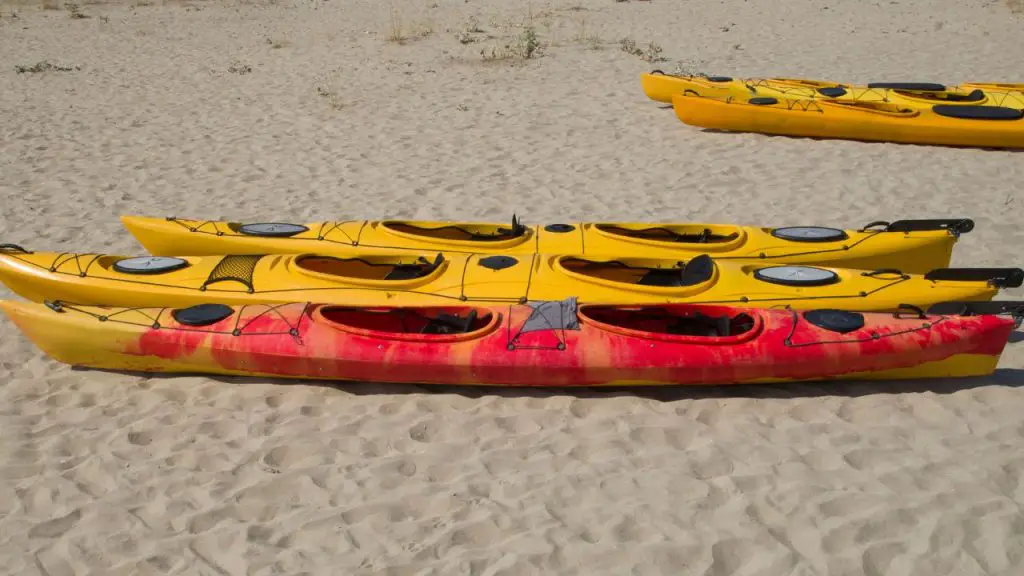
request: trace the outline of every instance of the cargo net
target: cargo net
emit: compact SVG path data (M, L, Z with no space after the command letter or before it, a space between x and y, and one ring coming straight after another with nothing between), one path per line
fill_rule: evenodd
M527 302L526 305L532 308L531 314L517 330L513 331L511 322L507 323L507 349L511 351L520 349L531 350L566 350L565 332L570 331L578 331L580 327L577 312L577 298L571 297L560 301ZM512 308L510 304L509 313L510 319Z
M209 276L199 290L204 290L211 284L228 281L238 282L247 287L249 293L254 293L253 279L255 267L263 255L230 255L224 257L211 272Z

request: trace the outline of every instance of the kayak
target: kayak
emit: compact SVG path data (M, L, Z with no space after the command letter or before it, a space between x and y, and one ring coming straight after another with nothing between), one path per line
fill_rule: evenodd
M188 306L212 301L233 305L303 301L357 305L436 305L455 302L508 303L576 297L587 303L724 303L768 307L786 305L798 308L833 307L861 311L895 311L903 303L922 307L948 300L990 300L1003 287L1020 286L1024 279L1021 268L945 268L914 276L891 268L868 271L840 268L769 264L754 260L718 261L705 254L686 260L645 258L598 259L571 255L488 256L468 254L356 254L344 257L315 254L235 255L171 257L130 257L104 254L29 252L9 247L0 252L0 279L14 292L32 301L57 300L80 304L138 306Z
M820 99L846 102L888 103L911 109L928 109L937 104L956 106L996 106L1024 110L1024 84L984 83L969 83L953 86L931 83L897 82L883 82L855 85L818 80L783 78L761 78L739 79L723 76L691 76L666 74L659 70L641 74L641 85L646 95L653 100L672 104L674 95L678 93L719 99L731 97L735 98L770 97L781 99Z
M936 105L929 108L912 109L889 103L847 102L830 100L780 99L769 97L739 98L728 97L723 99L675 94L673 98L673 107L678 118L686 124L706 128L740 132L752 132L777 135L941 145L1004 148L1024 148L1024 110L993 106L962 106Z
M235 306L211 303L176 309L170 303L154 308L90 307L49 301L44 304L2 301L0 307L29 338L50 357L67 364L113 370L217 374L427 384L515 386L703 385L803 380L950 377L978 376L993 373L1015 322L983 310L946 314L907 310L900 314L860 313L841 310L802 310L690 305L581 305L569 299L493 306L377 307L300 302ZM987 311L1020 314L1024 304L990 302Z
M524 226L514 216L511 226L494 223L413 221L369 221L363 220L303 223L244 223L130 216L121 217L125 227L149 253L156 256L296 253L313 252L338 255L361 253L406 251L512 255L557 254L608 257L642 254L651 257L678 258L709 254L717 259L760 258L776 262L829 265L862 269L898 268L915 274L949 265L953 248L960 235L974 229L970 219L923 219L873 222L858 230L810 226L771 228L718 224L688 223L579 223Z

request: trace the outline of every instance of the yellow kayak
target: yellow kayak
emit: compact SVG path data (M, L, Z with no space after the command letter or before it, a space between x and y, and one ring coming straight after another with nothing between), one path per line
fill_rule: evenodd
M731 97L735 98L770 97L780 99L821 99L844 102L886 103L912 109L928 109L937 104L956 106L995 106L1024 110L1024 84L978 83L966 83L955 86L927 83L871 83L867 85L854 85L808 79L768 78L737 79L720 76L693 76L671 75L657 70L641 75L641 85L646 95L654 101L672 103L674 94L684 94L721 99Z
M904 303L924 308L941 301L989 301L1003 286L1019 286L1024 278L1022 269L936 269L925 275L909 275L896 270L863 271L839 268L768 264L753 260L717 261L705 254L687 260L648 258L598 258L569 255L531 255L407 254L399 255L359 254L343 257L315 254L237 255L170 257L125 257L116 255L31 252L9 247L0 254L0 279L17 294L34 301L54 300L85 305L154 306L186 306L209 302L235 304L307 301L353 305L423 305L458 302L509 303L577 297L581 303L735 303L758 307L837 308L858 311L895 311Z
M770 97L717 98L677 94L673 98L673 107L678 118L686 124L703 128L777 135L937 145L1006 148L1024 148L1024 110L992 106L955 106L943 105L914 109L887 103L850 102L834 100L782 99Z
M370 221L362 220L302 223L243 223L132 216L122 216L124 226L150 254L158 256L317 253L337 255L374 253L394 253L398 251L520 255L541 254L573 254L590 257L611 257L633 255L661 258L686 258L706 253L718 260L757 258L778 263L814 264L866 269L897 268L915 274L947 266L959 235L974 229L970 219L922 219L872 223L858 230L808 226L776 228L700 223L579 223L524 226L514 217L511 226L494 223L409 221Z

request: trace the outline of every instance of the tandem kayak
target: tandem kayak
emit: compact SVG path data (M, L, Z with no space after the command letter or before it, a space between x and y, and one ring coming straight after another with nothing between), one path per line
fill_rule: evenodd
M641 85L646 95L652 100L671 103L675 93L714 98L742 98L765 97L792 99L816 99L846 102L887 103L910 109L928 109L937 104L956 106L995 106L1024 110L1024 84L969 83L953 86L931 83L903 82L881 82L857 85L806 79L778 78L760 78L738 79L722 76L696 76L672 75L656 70L641 75Z
M496 223L412 221L395 220L373 221L360 220L300 223L248 223L131 216L121 216L124 226L150 254L157 256L299 253L310 252L338 255L403 250L418 252L437 251L452 253L525 255L536 254L575 254L591 257L615 257L641 254L648 257L685 258L708 253L717 259L756 258L779 263L830 265L861 269L898 268L907 272L922 273L949 265L953 248L960 235L974 229L970 219L922 219L873 222L857 230L812 226L770 228L721 224L685 223L561 223L525 226L514 217L510 226Z
M316 254L234 255L170 257L129 257L105 254L31 252L9 246L0 252L0 280L20 296L37 301L48 299L80 304L140 306L187 306L211 301L232 304L305 301L359 305L425 305L456 302L508 303L576 297L584 303L726 303L765 307L788 305L796 308L831 307L862 311L894 311L903 303L926 307L937 302L953 300L991 300L1002 287L1019 287L1024 280L1021 268L941 268L918 276L893 269L865 270L762 263L756 260L716 260L706 254L685 260L646 258L599 258L565 255L391 254L353 254L345 257Z
M88 307L49 301L44 304L2 301L0 307L35 344L55 360L74 365L113 370L200 373L401 383L514 386L705 385L803 380L986 376L995 369L1015 322L985 311L1019 313L1024 303L957 304L952 315L908 310L900 314L868 314L839 310L805 311L693 305L580 305L569 299L496 306L388 307L296 303L231 306L212 303L177 309L169 302L154 308Z
M915 109L889 103L857 102L760 97L748 98L717 98L675 94L673 98L673 107L678 118L686 124L709 129L802 137L829 138L914 144L1008 148L1024 148L1024 110L993 106L962 106L940 105Z

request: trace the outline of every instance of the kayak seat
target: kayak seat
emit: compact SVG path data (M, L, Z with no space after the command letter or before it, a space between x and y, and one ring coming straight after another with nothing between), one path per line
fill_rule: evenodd
M985 100L985 94L983 90L979 89L976 89L966 95L952 94L947 95L947 100L961 102L975 102Z
M710 280L714 269L714 263L708 255L701 255L690 260L682 269L670 268L654 268L649 270L637 283L641 285L667 287L685 287L697 285Z
M740 314L733 318L726 316L710 316L698 312L692 316L678 317L667 326L667 333L686 336L709 337L718 337L722 338L739 335L753 328L754 322L752 318L746 314Z
M474 325L477 319L477 310L471 310L465 318L452 314L442 313L435 317L428 319L426 323L420 330L420 334L464 334L472 331Z
M402 264L394 265L391 271L386 274L384 278L386 280L400 281L405 280L412 280L424 277L430 274L435 270L443 263L444 259L443 254L438 254L433 263L428 263L421 258L424 263L410 264Z
M1019 120L1024 118L1024 110L996 106L946 105L937 105L932 107L932 111L941 116L958 119L985 120Z

